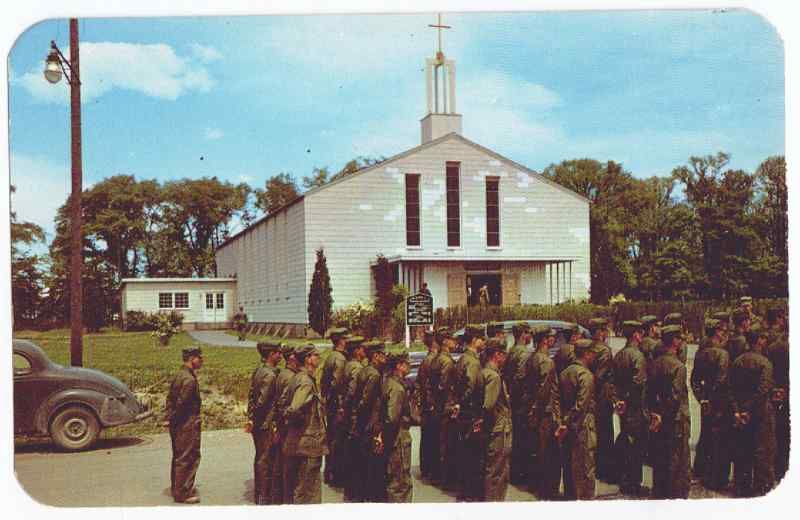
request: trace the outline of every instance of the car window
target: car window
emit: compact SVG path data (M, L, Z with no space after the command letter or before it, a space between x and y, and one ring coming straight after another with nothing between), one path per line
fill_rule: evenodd
M15 352L13 355L13 370L14 376L23 375L31 373L32 369L30 361L24 356Z

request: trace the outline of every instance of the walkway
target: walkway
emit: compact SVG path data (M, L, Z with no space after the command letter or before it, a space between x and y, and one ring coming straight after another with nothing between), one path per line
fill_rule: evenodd
M187 333L195 340L208 345L230 347L237 347L256 348L256 342L251 340L239 341L236 337L226 333L225 331L217 330L188 330Z

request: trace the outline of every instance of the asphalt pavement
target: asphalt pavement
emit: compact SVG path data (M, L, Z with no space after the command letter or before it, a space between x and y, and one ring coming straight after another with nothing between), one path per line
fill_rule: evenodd
M169 435L165 433L134 438L101 439L92 450L79 453L59 453L47 442L18 446L15 455L15 473L24 490L37 501L55 506L157 506L174 504L169 494L170 444ZM197 478L197 485L203 504L222 505L246 505L252 503L252 466L254 451L250 435L238 430L219 430L202 433L202 457ZM418 479L419 427L412 430L412 468L415 502L454 502L456 497ZM690 407L692 418L692 452L699 433L699 406L690 393ZM532 501L536 498L525 490L510 485L507 497L508 501ZM342 491L323 485L323 503L342 502ZM597 492L600 498L617 498L617 486L598 482ZM693 485L691 497L718 496ZM645 485L651 485L651 469L645 466ZM623 346L623 342L616 338L611 342L614 352ZM688 353L688 363L691 368L696 347L692 346Z

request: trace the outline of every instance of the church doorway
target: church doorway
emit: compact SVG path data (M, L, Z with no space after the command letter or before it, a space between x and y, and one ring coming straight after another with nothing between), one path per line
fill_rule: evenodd
M488 273L486 274L467 274L466 280L468 300L469 305L473 306L482 304L482 296L488 305L502 305L502 291L501 274Z

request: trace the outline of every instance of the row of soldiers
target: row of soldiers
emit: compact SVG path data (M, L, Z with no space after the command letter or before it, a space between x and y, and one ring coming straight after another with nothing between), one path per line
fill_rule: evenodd
M588 324L593 339L583 339L578 325L571 325L571 337L551 356L557 333L547 326L529 327L524 321L513 326L514 345L508 352L502 327L468 325L462 338L464 354L454 362L457 339L447 327L425 333L428 354L421 365L413 392L407 389L408 354L387 354L384 343L351 335L344 328L330 331L333 347L320 371L320 392L316 378L320 352L312 346L292 347L270 342L257 344L263 363L252 375L247 428L255 443L254 496L258 504L320 503L322 456L326 456L324 479L331 486L343 488L346 502L412 501L410 425L421 424L420 467L423 479L457 492L462 501L504 501L509 482L529 486L541 499L592 499L597 479L620 484L621 492L640 497L649 493L642 485L642 464L653 466L653 498L687 498L690 484L688 386L682 317L671 313L660 326L655 315L623 323L626 346L613 357L608 342L608 321L597 317ZM785 471L788 460L788 340L785 313L774 308L768 315L768 327L750 328L756 318L746 303L732 314L717 314L706 322L706 336L695 358L690 385L702 408L701 436L695 459L694 476L710 489L725 488L733 462L737 495L764 494ZM172 490L176 501L191 503L199 500L193 484L199 458L199 397L195 372L203 363L199 349L184 350L185 365L174 379L167 402L167 416L173 441ZM621 432L613 438L613 414L619 415Z

